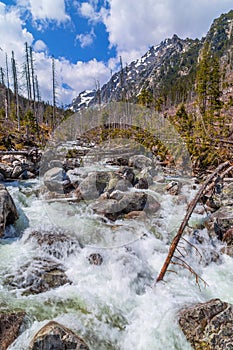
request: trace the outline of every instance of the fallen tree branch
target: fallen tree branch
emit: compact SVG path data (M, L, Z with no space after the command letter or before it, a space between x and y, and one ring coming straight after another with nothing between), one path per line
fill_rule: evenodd
M213 180L216 175L228 166L229 166L229 162L228 161L219 165L212 174L209 175L202 185L194 198L189 204L187 209L186 214L182 222L176 235L173 239L167 256L160 272L156 280L156 283L163 280L164 277L167 271L169 264L170 264L176 250L179 242L186 226L187 226L189 220L199 200L200 199L209 183ZM195 274L196 276L197 278L197 274Z
M226 175L230 172L233 171L233 166L228 167L218 178L218 181L223 180ZM214 180L204 191L203 194L204 195L211 191L213 188L214 190L214 188L216 184Z

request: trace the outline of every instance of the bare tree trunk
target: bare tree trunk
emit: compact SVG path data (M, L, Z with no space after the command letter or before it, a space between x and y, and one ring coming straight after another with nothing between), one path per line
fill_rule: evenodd
M26 41L25 45L26 61L26 68L25 66L26 74L27 87L28 95L28 100L31 101L32 97L31 81L30 72L29 56L28 49L28 45Z
M56 113L56 88L55 71L55 61L53 56L52 61L52 84L53 100L53 114L52 127L53 129L55 125Z
M36 106L36 94L35 81L34 64L33 58L32 47L30 47L30 60L31 70L32 84L33 102L34 120L35 120L37 133L38 138L40 137L39 132L39 128L37 115Z
M12 70L13 76L14 92L16 104L16 113L18 124L18 129L20 132L20 120L19 109L18 92L18 84L17 73L16 64L14 56L14 52L12 50Z
M6 75L7 83L6 88L7 86L6 97L6 120L8 119L9 113L10 100L10 96L9 79L9 74L8 61L8 57L6 52Z

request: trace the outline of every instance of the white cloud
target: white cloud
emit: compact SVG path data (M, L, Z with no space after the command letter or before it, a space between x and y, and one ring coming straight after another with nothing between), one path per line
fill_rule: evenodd
M25 28L22 28L23 23L16 8L13 8L8 12L7 7L0 3L0 27L1 39L0 46L4 52L11 56L11 52L13 49L15 56L19 59L24 55L25 43L26 42L31 45L33 38L32 34L28 32ZM2 56L4 55L0 54L0 65L4 66L4 60Z
M99 22L99 21L103 20L103 18L106 14L107 11L105 7L103 7L99 10L101 11L97 11L97 7L98 1L90 1L88 2L84 2L79 5L79 13L82 17L87 18L90 22L95 23Z
M40 40L37 40L34 44L33 46L34 50L39 52L40 51L45 51L47 50L47 46L44 41Z
M109 0L109 8L108 13L103 13L102 19L109 35L109 41L111 46L115 46L119 55L123 56L125 61L131 62L130 60L140 57L146 50L149 46L158 44L167 37L171 37L175 33L183 38L188 37L196 38L205 35L209 28L214 18L218 17L223 12L228 12L232 7L232 0L198 0L193 1L181 0L145 0L141 1L129 0Z
M95 34L93 30L89 33L85 34L80 34L76 36L76 41L77 39L80 43L80 45L83 49L84 48L88 46L91 46L92 42L93 43L95 36Z
M71 19L70 18L66 13L65 6L65 0L18 0L17 5L22 7L30 11L34 20L37 21L56 21L60 23Z
M105 24L109 37L109 44L116 47L118 57L122 56L123 64L129 63L144 54L148 47L159 43L166 38L171 36L175 33L183 38L187 36L195 38L206 34L214 18L218 17L221 13L230 11L232 4L232 0L210 0L194 0L190 1L184 0L138 0L108 0L108 6L100 8L97 0L87 0L81 4L77 2L80 14L87 19L92 26L100 20ZM33 36L25 27L20 10L24 10L28 5L34 19L40 23L51 21L63 22L69 19L65 7L65 1L69 4L73 0L18 0L17 7L9 7L0 2L0 27L1 39L0 46L3 50L0 54L0 66L5 67L5 51L8 55L10 64L11 51L14 50L19 69L21 69L25 60L25 42L34 47L35 70L38 77L42 97L45 101L52 100L52 77L51 58L47 55L46 44L39 39L34 43ZM110 70L105 64L94 59L86 63L79 61L74 64L63 58L55 59L57 83L58 102L68 104L81 90L95 88L97 79L102 86L110 77ZM79 34L77 37L82 47L90 45L95 35L93 30L86 34ZM113 56L109 61L108 65L113 71L119 62L119 58ZM73 90L65 89L67 83ZM99 33L96 27L95 34Z
M94 59L86 63L79 61L72 65L68 60L64 59L55 59L55 73L57 86L56 90L58 103L68 104L71 103L72 99L79 94L77 93L86 89L95 88L97 79L102 85L108 79L110 78L110 70L101 62L99 62ZM45 53L41 52L34 54L35 64L35 69L38 76L42 99L52 101L52 63L51 58L48 58ZM70 90L64 88L64 84L70 85Z

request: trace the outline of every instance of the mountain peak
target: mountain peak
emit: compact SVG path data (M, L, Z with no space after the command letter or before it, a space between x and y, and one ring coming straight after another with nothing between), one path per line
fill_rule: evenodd
M140 58L134 61L119 71L115 73L107 83L103 85L99 92L93 91L90 94L82 92L73 103L73 110L101 103L107 103L111 101L122 101L126 100L133 103L138 102L138 96L143 90L148 91L153 94L154 100L162 100L166 108L188 100L193 98L196 73L199 57L203 47L207 42L209 48L221 57L229 51L233 44L233 9L229 13L225 14L214 20L205 38L200 39L181 39L175 33L171 38L167 38L158 45L152 47Z

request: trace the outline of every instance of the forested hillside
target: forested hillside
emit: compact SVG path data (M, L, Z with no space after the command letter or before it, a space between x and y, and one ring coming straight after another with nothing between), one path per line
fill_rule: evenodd
M177 35L165 40L156 46L152 46L141 58L125 66L120 59L120 70L114 74L106 84L94 91L83 92L71 104L71 110L65 110L57 107L56 98L56 87L54 61L51 62L51 93L53 97L52 105L40 100L39 86L34 66L33 52L25 43L25 65L20 73L12 51L11 64L4 69L0 67L1 71L0 92L0 116L1 120L0 139L0 149L19 148L34 144L43 145L53 130L66 118L72 113L86 107L100 108L109 102L118 101L142 105L164 115L175 126L187 145L195 167L202 169L213 166L227 159L232 161L233 129L232 115L233 111L233 19L233 11L222 15L214 21L205 37L201 39L180 39ZM12 78L12 91L9 87L9 74Z

